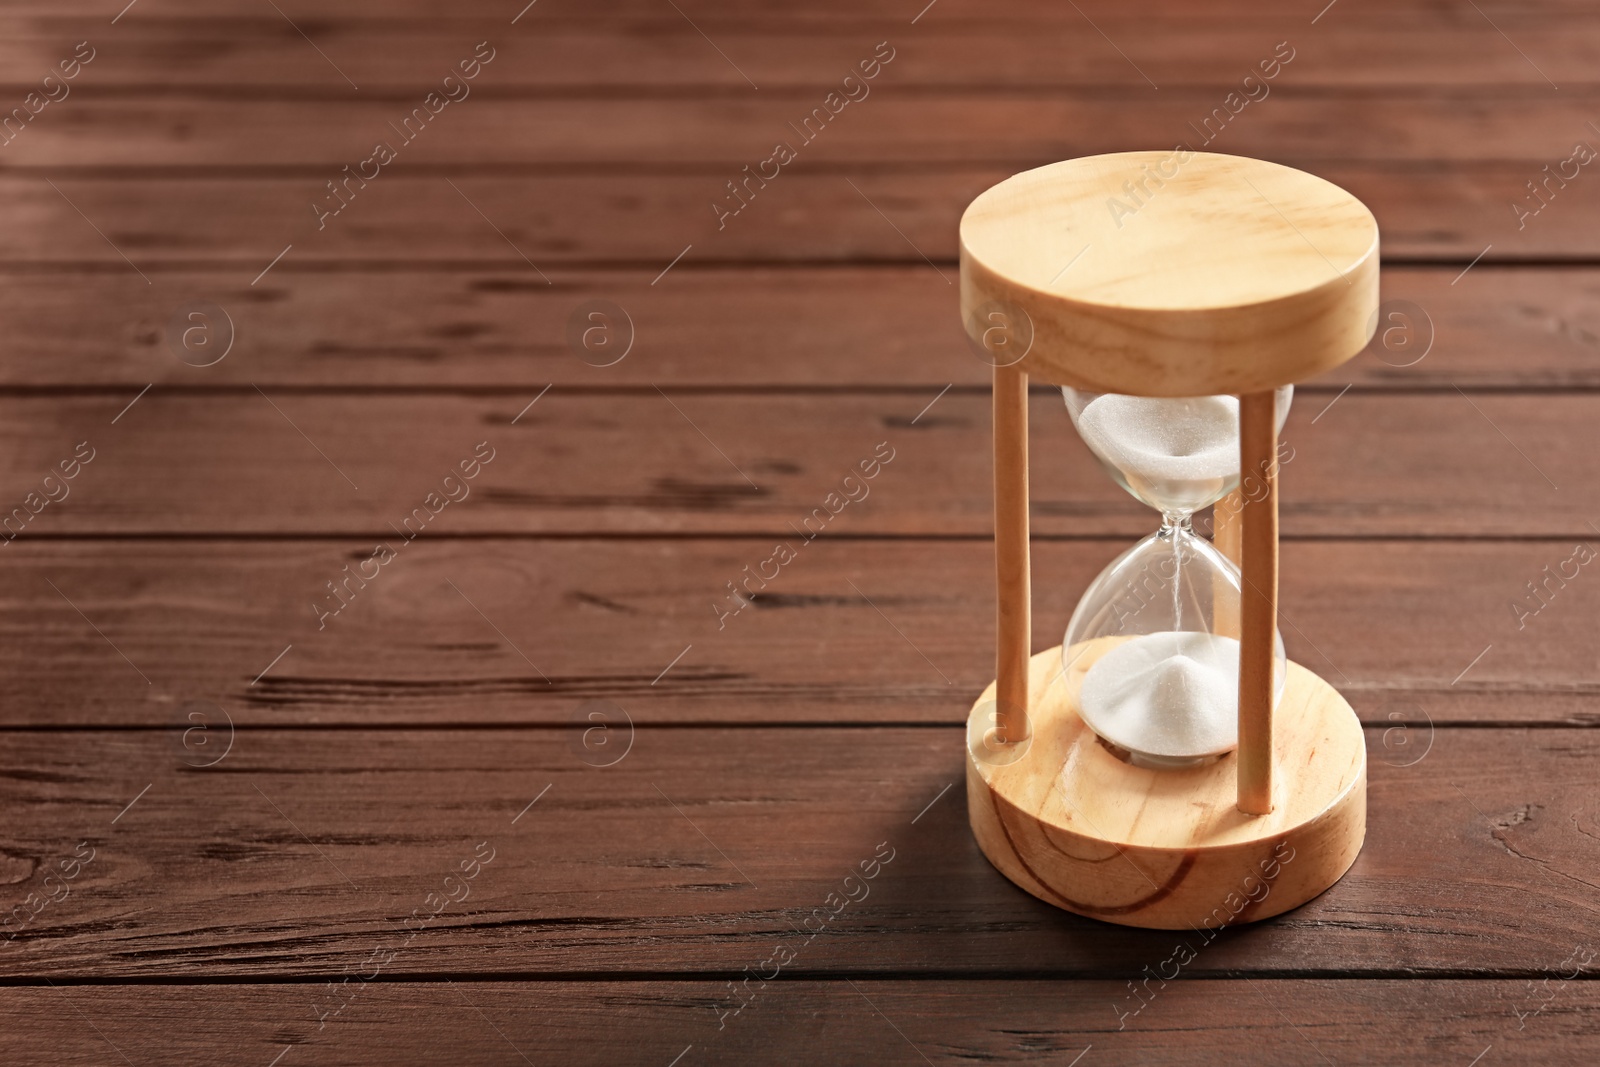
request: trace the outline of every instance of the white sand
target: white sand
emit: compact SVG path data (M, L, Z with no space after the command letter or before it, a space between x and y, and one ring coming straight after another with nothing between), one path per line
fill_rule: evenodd
M1133 486L1158 501L1220 491L1225 481L1237 476L1239 469L1238 400L1231 396L1188 398L1150 398L1105 394L1086 404L1077 421L1078 432L1090 449L1120 471Z
M1134 753L1165 759L1197 758L1226 752L1237 745L1238 640L1197 632L1163 632L1136 637L1105 654L1084 675L1079 698L1081 718L1101 737Z

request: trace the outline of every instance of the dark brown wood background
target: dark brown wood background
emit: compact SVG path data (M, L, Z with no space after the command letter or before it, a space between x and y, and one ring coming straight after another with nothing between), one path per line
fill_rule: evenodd
M1600 174L1587 165L1518 226L1529 183L1600 137L1600 13L1579 0L1462 3L874 0L390 0L11 0L0 7L0 105L9 113L85 40L95 57L0 153L0 513L42 506L0 550L0 906L0 1060L20 1064L882 1064L1593 1063L1598 1057L1600 580L1591 566L1532 601L1526 587L1600 537ZM1096 924L1036 903L987 866L965 827L962 721L993 669L986 368L967 351L955 313L955 223L970 197L1013 171L1082 153L1175 145L1284 40L1296 57L1209 147L1294 164L1343 184L1373 207L1383 231L1385 296L1413 328L1297 394L1284 473L1283 633L1291 655L1338 685L1369 727L1370 815L1366 849L1342 883L1296 912L1221 936L1163 987L1176 936ZM1036 645L1054 644L1082 587L1152 520L1095 469L1054 395L1034 395ZM483 40L494 61L322 230L309 206ZM896 58L722 230L711 203L884 40ZM883 442L895 457L756 600L720 626L715 605ZM313 608L482 441L494 459L334 617ZM627 311L633 346L615 366L588 366L567 341L573 315L596 299ZM813 938L802 925L883 842L895 858ZM68 483L44 480L83 441L95 457Z

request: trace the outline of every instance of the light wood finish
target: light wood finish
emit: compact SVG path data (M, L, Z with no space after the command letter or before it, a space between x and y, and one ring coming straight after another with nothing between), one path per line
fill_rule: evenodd
M1097 780L1083 770L1096 741L1071 710L1064 736L1000 760L985 737L985 699L974 709L969 742L969 806L980 845L1007 877L1072 911L1140 925L1194 925L1227 881L1239 879L1240 841L1213 840L1216 823L1196 830L1187 795L1210 817L1205 792L1229 766L1237 825L1267 834L1304 831L1316 860L1292 879L1283 910L1326 888L1354 860L1364 831L1364 753L1352 780L1310 773L1319 751L1340 770L1328 731L1360 734L1353 712L1326 684L1307 673L1294 703L1315 708L1284 734L1296 789L1281 798L1273 776L1277 572L1276 389L1347 362L1372 337L1378 299L1378 230L1364 204L1326 180L1263 161L1193 152L1183 148L1080 158L1027 171L989 189L972 201L961 221L961 313L974 343L995 307L1029 322L1030 345L1019 364L994 377L996 540L1000 597L995 721L1004 722L1020 699L1037 734L1035 683L1019 683L1019 629L1024 629L1031 591L1018 574L1026 549L1026 374L1081 388L1149 397L1239 393L1241 475L1266 483L1257 506L1222 513L1224 543L1240 561L1238 749L1226 760L1165 779L1111 759ZM1153 895L1133 902L1115 869L1096 866L1121 847L1071 797L1109 791L1112 819L1157 806L1151 859L1175 863ZM1078 812L1081 840L1062 850L1045 827L1067 828ZM1265 840L1242 830L1246 874ZM1048 810L1058 789L1067 794L1069 811L1054 825ZM984 781L985 771L1009 765L1009 789ZM1006 827L1007 802L1037 825ZM1227 635L1236 622L1223 611L1214 623ZM1201 876L1186 878L1202 848Z
M1032 663L1032 743L1022 758L1003 765L976 759L969 745L967 776L970 826L985 855L1008 878L1040 899L1078 914L1126 925L1167 929L1203 929L1262 919L1296 907L1327 889L1343 875L1359 853L1365 832L1366 753L1362 730L1351 708L1332 687L1299 665L1290 663L1282 707L1285 726L1274 739L1276 760L1297 769L1293 781L1279 784L1270 815L1246 816L1235 808L1235 760L1231 755L1195 768L1152 770L1125 763L1091 732L1074 710L1083 673L1122 638L1100 638L1070 650L1071 669L1063 673L1060 647L1036 655ZM993 685L973 708L974 718L993 697Z
M1276 393L1268 391L1240 397L1240 440L1242 476L1258 480L1264 487L1261 497L1248 503L1240 512L1240 562L1241 566L1239 698L1238 803L1240 811L1259 815L1271 812L1275 799L1273 784L1274 676L1278 586L1278 486Z
M1027 375L1014 367L995 367L993 394L994 471L994 511L997 605L997 680L994 739L1002 744L1020 743L1028 736L1029 676L1028 666L1031 653L1031 591L1029 525Z
M965 211L960 226L962 316L971 331L976 311L991 302L1018 309L1032 319L1034 344L1020 366L1042 380L1097 391L1152 396L1181 396L1257 392L1304 380L1337 366L1359 353L1372 334L1378 300L1378 228L1370 211L1356 198L1324 179L1269 162L1184 150L1132 152L1073 159L1024 172L983 192Z

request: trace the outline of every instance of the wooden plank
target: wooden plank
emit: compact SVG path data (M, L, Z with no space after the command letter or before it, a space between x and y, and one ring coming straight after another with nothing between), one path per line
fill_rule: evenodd
M577 737L587 702L609 701L615 726L678 723L962 723L978 693L994 678L993 549L987 541L854 541L830 531L808 545L794 539L797 557L737 615L726 583L744 580L775 554L768 540L456 540L432 530L407 545L367 585L349 584L337 615L326 583L358 571L375 546L355 539L256 543L205 539L67 543L21 540L8 547L5 611L0 613L0 670L14 697L0 705L0 722L14 727L77 724L187 729L188 710L203 710L222 737L226 726L535 723L562 727ZM1380 728L1385 760L1400 766L1430 751L1434 728L1453 723L1599 724L1600 669L1591 653L1600 589L1564 542L1289 542L1283 545L1280 627L1289 655L1336 685L1367 724ZM1057 644L1083 588L1129 541L1035 542L1035 651Z
M1495 16L1515 30L1516 49L1471 9L1365 10L1347 0L1308 32L1308 16L1279 4L1252 11L1245 21L1180 9L1158 15L1089 6L1103 39L1073 9L1038 8L1006 18L976 18L973 10L935 8L913 28L902 12L857 8L820 23L810 11L751 12L745 4L705 21L719 49L739 65L726 63L684 18L665 5L607 18L546 0L511 31L504 17L466 18L435 8L425 18L386 18L391 6L314 15L314 41L367 95L416 91L486 38L507 58L483 93L602 87L610 89L720 89L749 92L742 70L766 92L785 89L817 90L839 80L882 39L896 44L893 85L922 88L997 88L1150 89L1141 69L1165 90L1189 86L1234 87L1284 40L1296 50L1281 83L1307 87L1527 87L1550 92L1545 75L1565 90L1593 83L1600 56L1592 10ZM336 70L269 8L262 16L235 5L202 17L152 16L124 17L110 32L101 11L77 18L0 15L0 77L24 91L86 38L98 49L82 88L193 90L239 95L339 94L351 91ZM1138 66L1106 42L1117 41Z
M244 983L181 989L127 985L9 989L0 1019L18 1061L100 1065L120 1049L135 1063L222 1062L229 1054L265 1064L275 1055L378 1067L445 1062L560 1062L566 1064L666 1063L687 1051L680 1063L785 1061L842 1064L899 1062L1020 1064L1069 1063L1075 1055L1159 1067L1231 1065L1246 1059L1288 1063L1468 1062L1487 1048L1519 1064L1586 1063L1600 1048L1589 1018L1600 1004L1593 981L1561 980L1573 967L1539 979L1438 980L1263 979L1151 982L1148 1004L1119 1030L1114 1025L1132 1011L1126 982L1057 980L859 980L855 982L751 978L743 1011L725 983L712 981L399 983L359 978L372 969L353 959L349 1007L319 1023L309 1004L330 1001L325 985ZM1153 967L1172 970L1152 934Z
M24 524L25 536L81 534L337 534L387 537L476 447L493 456L470 502L439 520L450 534L650 533L795 537L829 526L859 535L991 536L988 391L911 390L887 394L593 393L529 390L504 395L352 395L233 389L213 396L155 389L138 399L138 391L0 398L0 517L10 514L81 441L96 454L66 503ZM1293 407L1285 433L1283 522L1286 536L1431 536L1590 537L1591 495L1600 482L1600 456L1586 446L1599 402L1592 395L1463 394L1311 394ZM1037 534L1141 537L1154 529L1153 515L1112 483L1073 432L1058 393L1031 395L1035 469L1031 492ZM864 501L849 513L848 493Z
M129 262L151 275L160 267L206 267L219 284L250 284L292 243L294 249L266 277L307 264L436 266L462 264L567 279L563 265L625 262L635 269L640 287L650 284L682 253L685 263L769 261L925 264L924 255L941 265L927 268L930 285L953 284L958 216L971 199L1018 168L915 168L832 173L816 168L785 174L733 219L720 219L712 207L734 173L725 167L690 173L671 172L452 178L403 171L374 182L320 230L311 204L326 194L324 172L297 178L57 177L55 190L36 176L0 176L0 198L8 228L0 262L27 272L93 262L125 273L131 291L146 284ZM1458 260L1461 268L1483 253L1481 265L1532 257L1594 258L1600 223L1600 195L1575 185L1519 231L1512 207L1537 168L1521 163L1404 166L1330 162L1310 168L1358 195L1378 215L1387 257Z
M193 271L158 276L158 287L142 286L132 274L106 271L16 274L0 286L0 308L13 358L0 362L0 386L211 386L221 385L383 387L439 386L538 390L546 386L758 386L987 387L990 367L973 357L956 320L952 296L926 266L707 269L679 264L667 283L652 287L640 273L621 270L567 270L553 287L522 271L414 270L307 274L281 265L256 285ZM1458 280L1460 267L1384 267L1383 298L1404 315L1403 300L1423 310L1406 320L1385 320L1377 345L1321 382L1334 392L1353 381L1361 388L1600 387L1600 269L1497 267L1480 264ZM582 306L598 299L614 302L627 313L639 348L612 366L596 367L578 358L565 333ZM193 354L182 348L186 308L205 300L226 309L243 358L229 358L199 373L175 359L177 349L202 362L199 332ZM228 329L219 317L212 340L221 343ZM1302 406L1326 404L1302 391ZM628 334L618 320L617 343Z
M0 906L16 905L1 967L6 1061L151 1062L258 1060L650 1062L813 1056L830 1062L1054 1060L1113 1050L1138 1062L1373 1061L1398 1055L1562 1061L1597 1041L1586 984L1561 978L1594 926L1593 761L1592 595L1573 564L1591 517L1590 397L1530 393L1585 381L1599 202L1581 179L1520 230L1511 207L1540 166L1564 158L1596 112L1594 15L1567 2L1394 14L1359 0L1318 12L1230 0L1200 16L1173 3L995 6L608 0L595 5L280 0L283 8L147 0L125 11L18 0L0 20L1 77L20 95L56 43L92 37L105 58L7 154L0 270L21 284L0 299L14 366L0 373L4 500L62 487L42 476L87 437L98 457L12 546L0 654L14 687L0 729ZM955 218L972 194L1012 169L1131 136L1146 141L1213 105L1260 49L1285 36L1303 50L1294 67L1216 146L1297 161L1345 182L1378 209L1388 257L1413 260L1447 322L1428 360L1403 369L1374 355L1301 397L1287 524L1283 597L1290 650L1349 691L1371 728L1373 837L1350 879L1293 916L1206 944L1185 982L1145 1007L1128 984L1173 957L1172 938L1076 921L1022 896L972 847L960 801L961 716L989 667L985 485L977 368L947 332ZM1044 644L1092 573L1148 525L1070 445L1044 478L1039 553ZM322 231L310 208L354 135L426 89L456 48L483 38L505 49L490 78ZM710 202L791 107L813 103L867 40L902 48L874 95L723 229ZM712 596L750 572L885 437L900 449L873 489L734 618ZM577 303L597 298L639 308L640 342L620 367L585 367L563 341ZM231 358L206 370L177 363L166 338L201 298L240 313ZM409 514L429 526L331 616L312 602ZM719 1029L724 978L795 950L775 996ZM863 899L811 940L800 926L883 841L897 850ZM472 496L435 518L417 507L479 439L500 449ZM81 841L96 856L60 899L44 880ZM337 981L377 959L384 979L358 1001ZM467 900L440 901L481 841ZM596 698L635 715L595 735ZM1346 379L1400 395L1336 394ZM1054 396L1033 398L1066 434Z
M698 19L738 25L849 25L891 21L908 26L923 8L897 0L821 0L802 9L776 0L697 0L688 11ZM520 9L501 0L466 0L442 10L427 0L393 0L377 6L368 0L333 0L316 6L297 0L283 9L303 25L310 21L314 28L331 21L385 24L401 19L445 25L460 23L507 26ZM952 23L968 25L1000 21L1075 27L1087 36L1085 18L1068 5L1040 5L1024 0L999 0L980 11L960 5L941 5L917 19L919 28ZM548 0L516 23L527 31L537 31L547 20L562 23L608 19L661 19L660 7L649 0L599 0L583 3ZM140 0L140 21L173 19L265 22L264 15L225 0ZM1585 0L1536 0L1512 6L1502 2L1483 5L1503 25L1519 30L1543 17L1577 21L1574 17L1593 14ZM1194 7L1179 0L1138 0L1113 4L1106 0L1078 5L1099 23L1105 20L1171 19L1194 16ZM1256 17L1266 25L1290 24L1309 26L1319 10L1310 4L1289 12L1273 0L1218 0L1205 9L1218 17ZM12 0L6 6L8 15L51 21L70 16L81 21L107 20L116 13L88 0ZM1339 20L1328 16L1315 22L1319 33L1352 18L1395 18L1393 7L1378 0L1342 0ZM1476 26L1481 17L1441 4L1436 17L1466 26Z
M822 105L828 88L765 91L748 99L723 93L697 98L474 98L422 108L428 83L401 97L293 101L149 96L86 86L62 103L60 119L46 109L5 147L8 163L35 168L255 168L298 166L323 170L311 183L339 205L322 183L346 180L380 143L391 147L398 168L446 165L465 176L482 167L717 165L725 170L710 196L730 180L741 183L783 143L799 158L786 166L901 165L1003 165L1012 172L1049 161L1143 146L1166 149L1181 143L1195 149L1261 157L1315 168L1323 162L1426 163L1436 166L1521 161L1524 180L1543 180L1541 168L1573 157L1575 143L1595 140L1588 117L1600 110L1600 93L1571 88L1554 98L1548 87L1473 89L1448 94L1391 89L1328 94L1284 85L1234 117L1217 87L1071 96L1057 91L895 91L892 64L864 89L865 98L833 115ZM1550 186L1557 200L1596 199L1577 162L1570 162L1565 183ZM365 175L375 187L387 177L376 163L367 163ZM753 176L749 189L759 200L768 183ZM784 171L769 163L766 175L776 187ZM491 86L497 64L485 68L477 80ZM366 181L350 178L358 202ZM316 107L318 122L305 121L307 107ZM402 130L414 107L422 113ZM448 73L450 58L434 64ZM730 210L741 202L728 192Z
M961 729L743 729L641 730L625 759L597 770L550 730L244 731L221 763L202 771L180 765L172 738L161 731L7 733L0 748L0 797L11 815L5 848L14 881L6 895L29 920L0 957L5 977L196 978L330 975L376 951L404 948L396 975L733 974L785 945L796 952L795 973L1049 974L1127 980L1170 953L1174 937L1080 920L1029 897L994 872L972 842L960 797ZM1278 921L1216 938L1188 966L1197 974L1481 975L1547 973L1593 935L1595 863L1600 862L1592 799L1600 730L1446 730L1428 759L1406 768L1372 759L1367 845L1349 874L1326 894ZM853 870L881 858L866 895L808 938L803 922ZM94 855L58 901L41 909L26 899L84 841ZM465 889L443 883L476 854L492 860ZM415 908L431 916L406 932ZM449 890L460 904L429 898Z

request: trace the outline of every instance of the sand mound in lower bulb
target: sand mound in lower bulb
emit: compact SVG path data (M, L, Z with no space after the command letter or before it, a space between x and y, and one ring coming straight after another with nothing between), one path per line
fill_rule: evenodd
M1178 765L1227 752L1237 745L1237 717L1239 642L1231 638L1196 632L1163 632L1133 638L1105 654L1086 672L1079 692L1080 715L1092 730L1107 741L1134 754L1135 762L1153 765Z

